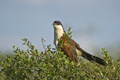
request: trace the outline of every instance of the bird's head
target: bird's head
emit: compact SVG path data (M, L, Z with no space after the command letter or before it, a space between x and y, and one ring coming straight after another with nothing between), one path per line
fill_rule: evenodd
M63 25L62 25L60 21L54 21L53 24L54 30L59 30L64 31Z

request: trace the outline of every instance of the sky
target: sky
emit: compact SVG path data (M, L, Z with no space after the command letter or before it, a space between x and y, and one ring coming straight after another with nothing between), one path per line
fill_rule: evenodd
M42 46L41 38L42 36L45 40L44 46L51 44L52 47L54 47L53 41L54 39L54 32L53 27L52 25L53 21L57 20L61 21L66 31L70 26L73 32L72 36L72 40L73 39L85 50L92 53L94 52L96 47L97 47L99 51L103 47L108 48L108 45L111 49L120 46L120 0L0 0L0 51L11 51L13 50L12 46L20 47L18 48L22 49L26 49L26 47L22 45L23 41L21 39L26 38L32 42L40 51L44 50Z

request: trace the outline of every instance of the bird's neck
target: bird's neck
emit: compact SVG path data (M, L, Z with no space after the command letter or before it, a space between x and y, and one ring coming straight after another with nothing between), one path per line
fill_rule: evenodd
M63 36L64 32L64 30L62 29L54 29L54 43L57 49L58 45L58 40Z

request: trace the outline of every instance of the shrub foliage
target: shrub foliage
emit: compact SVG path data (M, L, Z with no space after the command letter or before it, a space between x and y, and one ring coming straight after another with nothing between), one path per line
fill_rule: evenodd
M80 80L95 79L111 80L116 79L120 79L120 59L118 59L115 63L110 56L109 57L106 50L102 48L104 58L106 62L106 66L103 66L96 63L89 62L83 61L80 58L78 63L71 62L68 58L67 59L63 52L55 50L56 49L51 49L51 48L50 44L49 47L48 45L45 52L39 52L27 39L23 39L24 43L22 43L28 47L29 48L25 51L24 51L14 47L14 55L13 57L7 56L4 62L3 60L0 65L3 67L3 68L0 73L1 73L1 76L3 76L5 80L47 80L45 79L52 80L57 79L64 80L68 79L72 80L76 79Z
M87 61L84 61L81 59L80 58L78 63L75 63L69 60L64 53L53 48L49 45L46 47L44 52L39 52L33 44L25 38L21 40L25 41L24 42L23 45L25 45L29 48L26 51L22 50L20 50L17 46L17 49L14 45L14 56L12 57L8 56L7 55L5 60L0 62L0 66L2 66L2 70L0 71L0 75L2 79L7 80L89 80L116 80L120 79L120 59L114 62L110 55L109 57L107 53L107 52L103 47L102 49L102 53L106 62L106 66L103 66L96 63Z

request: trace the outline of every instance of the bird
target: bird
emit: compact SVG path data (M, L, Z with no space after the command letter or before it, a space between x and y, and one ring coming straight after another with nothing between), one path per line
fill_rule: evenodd
M80 48L79 44L74 41L71 37L68 36L70 35L67 35L62 24L59 20L55 20L57 21L54 21L52 25L53 25L54 31L54 44L57 50L58 49L60 48L61 51L64 52L64 53L70 60L75 62L78 63L78 57L81 56L86 59L90 61L93 61L99 64L104 65L105 65L105 61L102 59L98 57L92 55L87 52L81 48Z

